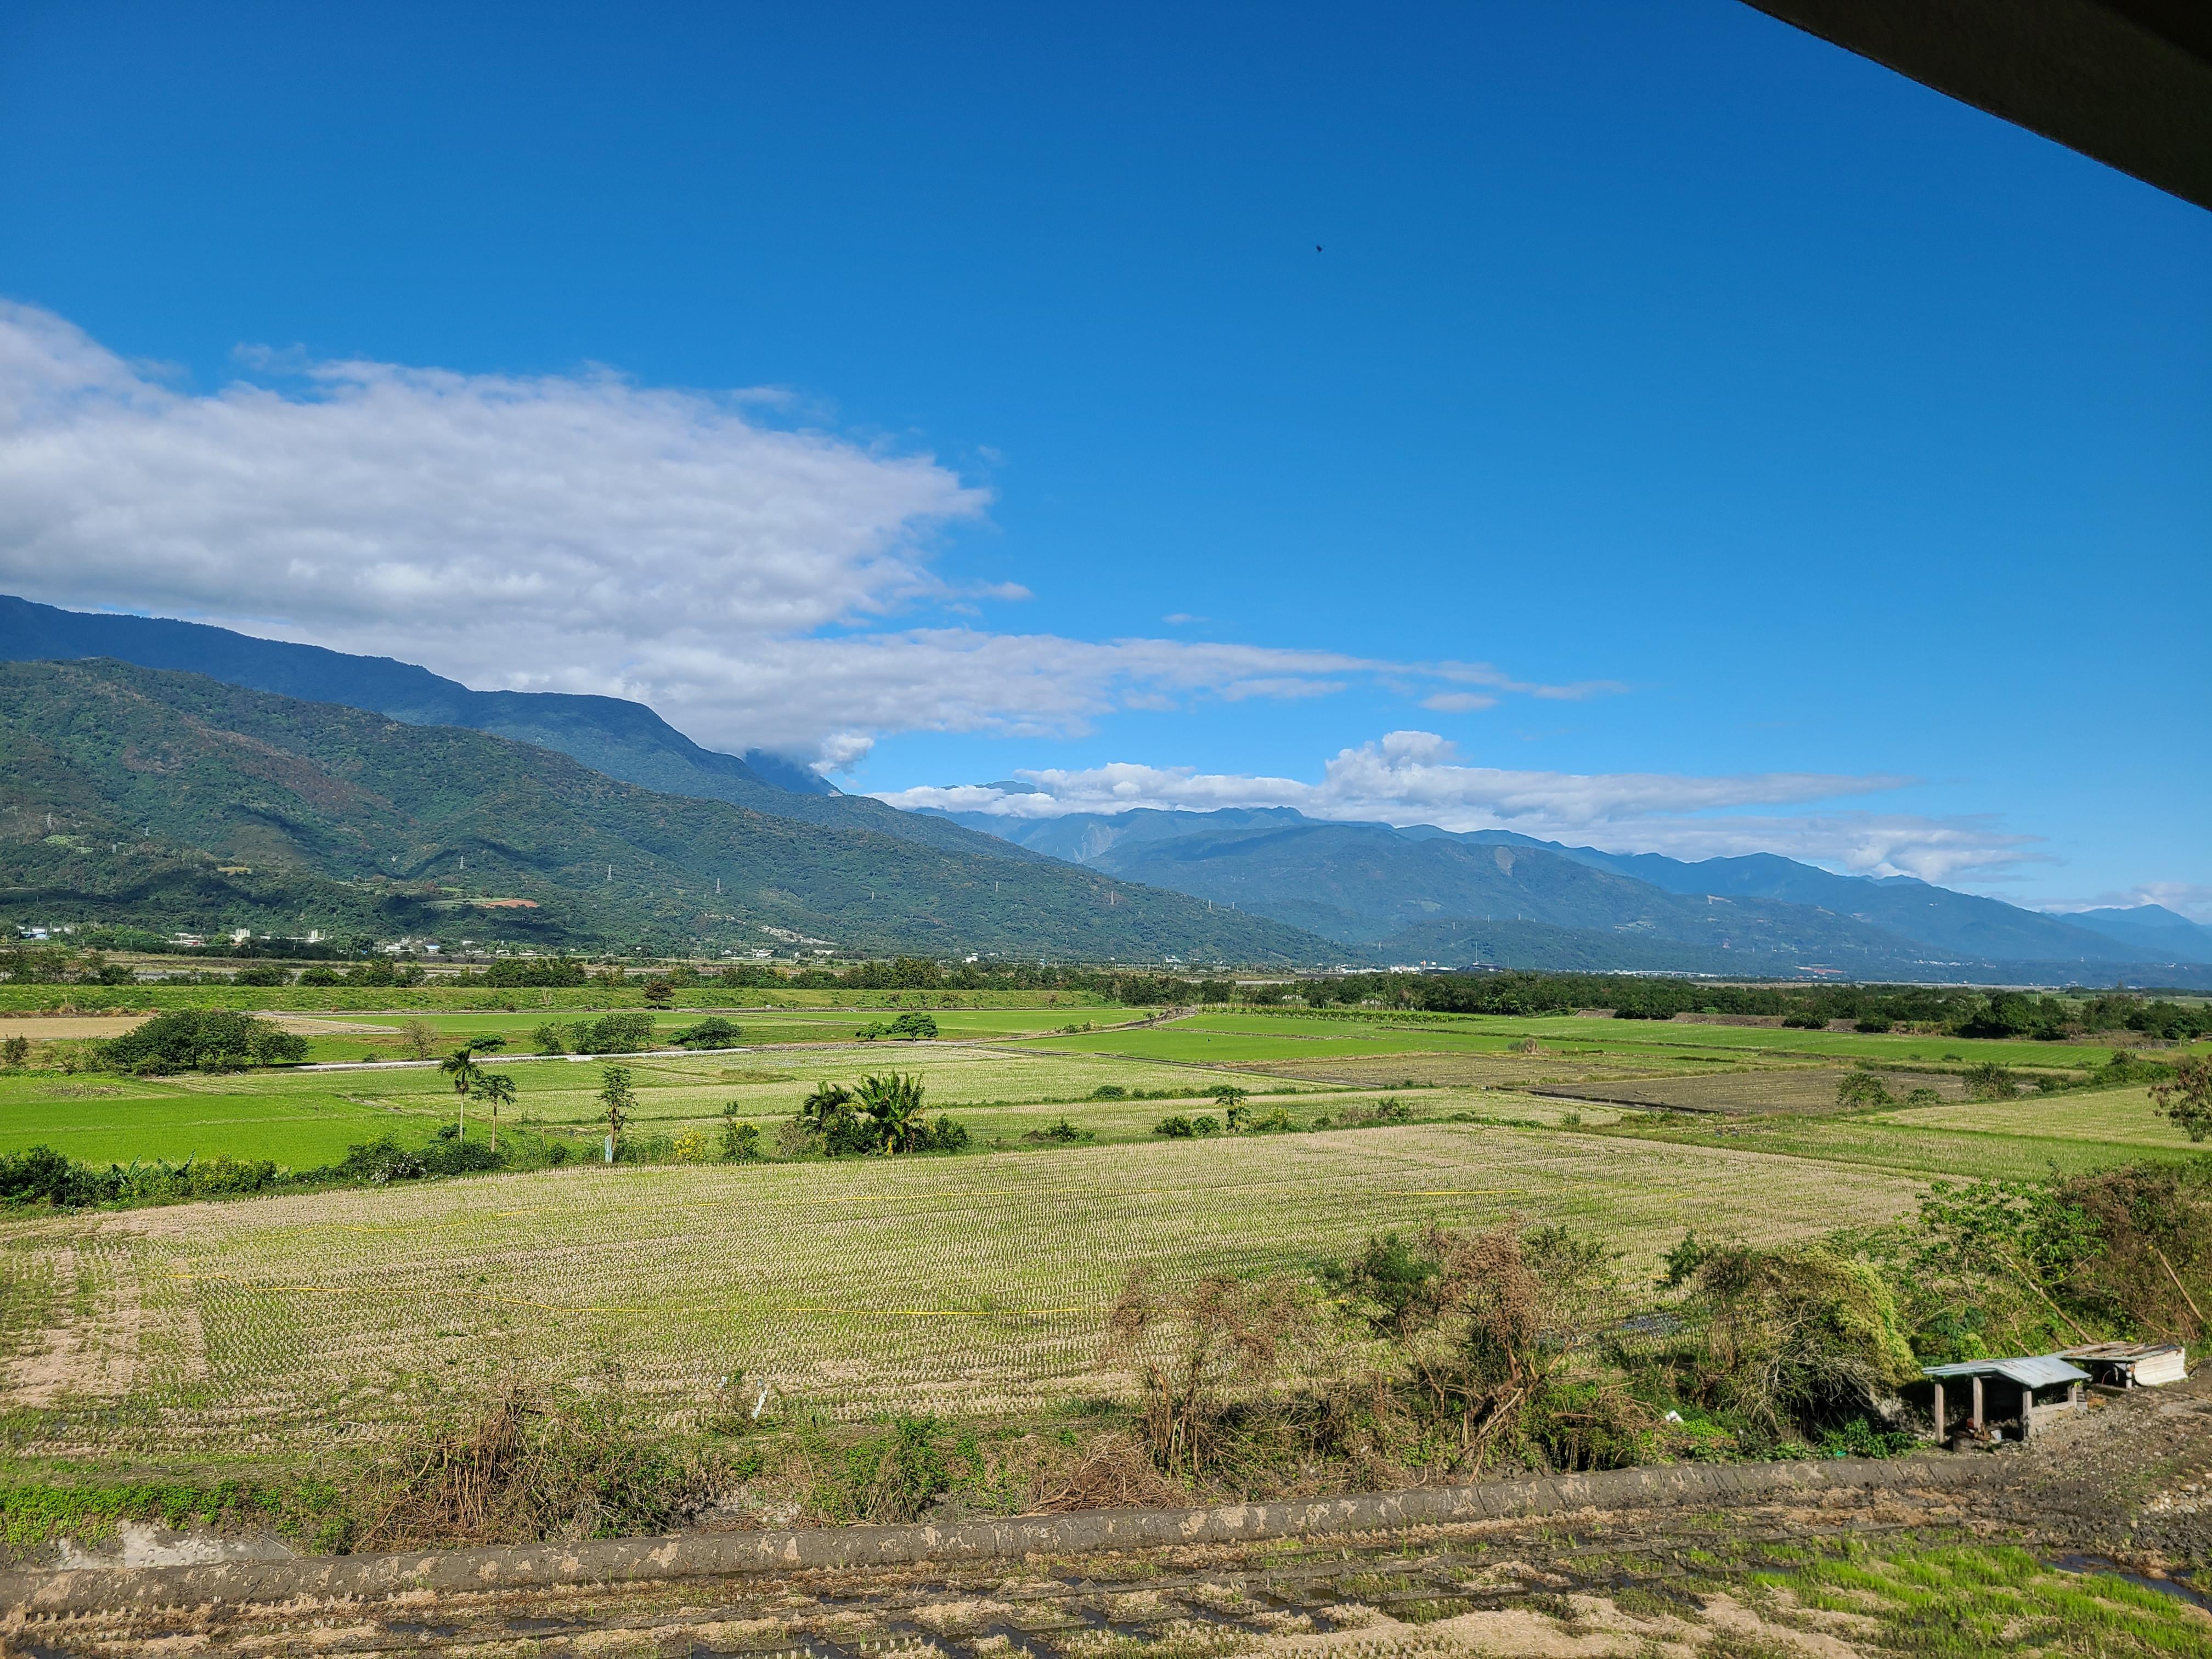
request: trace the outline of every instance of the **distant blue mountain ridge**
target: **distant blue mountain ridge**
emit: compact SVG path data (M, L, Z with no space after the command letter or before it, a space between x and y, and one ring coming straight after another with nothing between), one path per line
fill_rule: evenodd
M1754 963L1923 978L1974 977L1973 970L2034 968L2041 977L2093 979L2109 972L2191 983L2191 966L2212 963L2212 931L2156 907L2060 917L1905 878L1846 877L1769 854L1686 861L1654 854L1625 854L1563 845L1505 830L1468 831L1316 820L1288 807L1195 811L1145 810L1024 819L976 813L951 814L965 825L1109 873L1230 903L1375 953L1420 961L1478 954L1488 944L1525 956L1532 923L1573 933L1555 942L1583 964L1605 939L1617 941L1620 967L1689 966L1751 972Z

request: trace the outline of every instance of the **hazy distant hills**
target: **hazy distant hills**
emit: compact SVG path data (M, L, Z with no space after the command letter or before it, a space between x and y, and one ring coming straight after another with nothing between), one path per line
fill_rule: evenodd
M834 827L852 827L976 854L1007 856L1009 846L930 816L900 812L867 797L842 795L807 768L756 749L741 757L705 749L673 728L646 705L612 697L555 693L481 692L392 659L347 654L320 647L263 640L213 626L166 619L76 612L0 595L0 661L100 658L191 673L304 701L344 704L411 724L465 726L556 750L608 776L661 792L724 800L769 814Z
M2146 976L2176 984L2195 977L2169 964L2207 963L2204 930L2179 916L2160 923L2136 910L2063 919L1909 879L1847 878L1769 854L1686 862L1656 854L1623 855L1559 845L1504 831L1449 832L1432 828L1325 823L1282 807L1189 812L1146 811L1024 820L965 814L960 822L1127 878L1176 889L1301 927L1384 960L1544 967L1771 973L1818 967L1850 975L1919 978Z
M2066 921L2093 930L2154 957L2171 954L2182 959L2212 964L2212 929L2160 906L2154 904L2128 908L2104 908L2068 914Z
M0 664L0 915L15 922L108 921L161 927L252 927L258 932L356 931L672 949L759 947L798 940L832 943L846 952L1010 955L1097 959L1310 963L1328 957L1329 945L1279 923L1058 861L955 851L854 827L817 825L716 800L650 791L602 775L554 751L455 726L411 726L353 708L277 696L192 675L96 660Z

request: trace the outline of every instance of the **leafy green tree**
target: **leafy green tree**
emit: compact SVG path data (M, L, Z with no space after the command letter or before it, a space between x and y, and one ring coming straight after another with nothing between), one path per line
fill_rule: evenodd
M636 1103L629 1068L610 1065L602 1070L602 1086L597 1096L608 1127L605 1161L612 1163L617 1143L623 1127L635 1114Z
M647 981L642 994L645 1002L653 1006L666 1006L672 999L675 989L671 981L664 977L654 977Z
M694 1048L725 1048L736 1046L742 1035L740 1028L726 1018L717 1016L708 1018L674 1035L673 1041L678 1046Z
M2172 1080L2152 1085L2149 1092L2162 1113L2186 1133L2191 1142L2201 1142L2212 1133L2212 1057L2197 1056L2180 1060L2174 1067Z

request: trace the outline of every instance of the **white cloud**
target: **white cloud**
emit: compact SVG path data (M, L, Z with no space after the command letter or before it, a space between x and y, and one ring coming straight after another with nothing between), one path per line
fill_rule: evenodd
M1497 706L1498 698L1483 694L1468 692L1443 692L1422 698L1419 706L1435 712L1456 714L1478 711Z
M1154 639L1088 641L969 626L896 626L902 612L1026 599L1018 583L955 587L932 569L931 538L984 514L989 496L929 457L893 453L832 434L764 424L772 394L656 391L605 372L524 378L309 359L298 351L240 354L258 374L205 395L176 389L173 375L128 363L52 313L0 301L0 581L23 596L63 605L193 617L256 634L400 657L476 686L603 693L642 699L701 741L726 747L769 746L849 763L881 733L917 730L1066 733L1118 707L1168 708L1191 698L1317 697L1376 677L1539 697L1581 697L1618 687L1522 683L1486 664L1392 665L1334 653Z
M1510 770L1463 764L1453 744L1435 733L1403 731L1341 752L1326 763L1321 782L1117 763L1090 769L1018 772L1035 793L1011 793L984 786L909 789L880 797L896 805L1035 818L1145 807L1203 811L1225 807L1290 806L1316 818L1432 825L1451 830L1502 829L1617 851L1656 851L1690 859L1767 851L1865 874L1912 874L1931 881L2033 858L2029 842L1981 818L1944 819L1833 810L1788 817L1746 815L1745 808L1825 803L1897 789L1912 780L1884 775L1769 774L1708 777L1667 774L1577 774Z

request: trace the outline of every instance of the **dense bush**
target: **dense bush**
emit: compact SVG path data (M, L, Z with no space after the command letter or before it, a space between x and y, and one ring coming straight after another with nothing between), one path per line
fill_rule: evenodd
M874 1153L891 1154L958 1151L969 1144L967 1127L941 1113L933 1124L922 1114L924 1090L921 1077L893 1073L864 1078L855 1090L830 1081L819 1085L804 1099L782 1136L782 1148L792 1154L819 1153L832 1157Z
M909 1011L897 1015L892 1021L872 1023L854 1033L860 1040L894 1039L908 1041L933 1039L939 1036L939 1024L931 1014Z
M163 1012L125 1035L99 1045L99 1062L107 1069L149 1073L189 1070L235 1070L252 1064L298 1063L308 1052L305 1039L283 1030L270 1021L229 1010L187 1008Z
M672 1041L678 1046L694 1048L726 1048L737 1046L742 1036L741 1029L726 1018L712 1016L675 1033Z
M477 982L497 988L575 988L586 983L585 964L570 957L552 958L500 958L481 974L471 976Z

